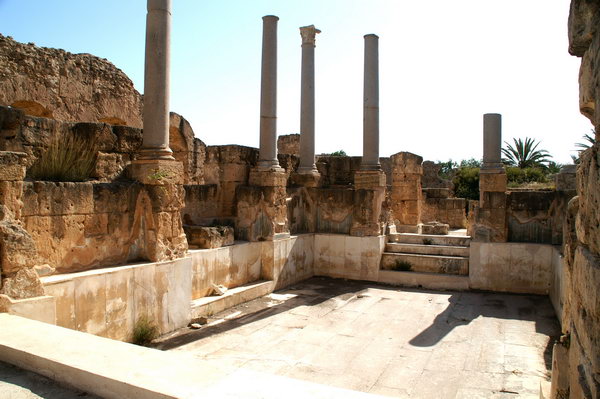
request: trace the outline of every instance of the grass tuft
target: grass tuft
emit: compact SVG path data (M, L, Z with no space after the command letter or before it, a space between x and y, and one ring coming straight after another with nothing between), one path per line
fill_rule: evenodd
M95 167L97 154L97 144L95 139L70 133L62 133L52 138L46 151L42 153L35 163L29 169L27 173L28 177L34 180L50 181L73 182L85 181L89 179Z
M137 345L146 346L159 336L159 332L158 327L148 316L140 316L137 320L134 326L132 338L132 343Z

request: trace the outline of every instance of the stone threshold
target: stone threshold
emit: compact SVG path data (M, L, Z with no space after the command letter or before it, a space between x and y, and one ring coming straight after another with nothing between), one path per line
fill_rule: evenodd
M466 291L470 289L468 276L452 275L433 273L402 271L380 270L379 273L378 282L385 284L398 285L405 287L411 287L441 290L449 290Z
M105 338L3 313L0 317L0 360L45 376L58 382L105 398L132 399L185 399L210 397L229 398L271 399L280 398L284 391L287 398L377 399L381 396L339 388L241 369L233 369L224 364L215 367L214 363L208 364L194 356L183 353L165 352Z
M227 290L224 295L218 296L211 296L199 298L191 301L191 313L192 319L204 316L210 316L237 305L266 295L273 291L274 286L274 282L261 280Z

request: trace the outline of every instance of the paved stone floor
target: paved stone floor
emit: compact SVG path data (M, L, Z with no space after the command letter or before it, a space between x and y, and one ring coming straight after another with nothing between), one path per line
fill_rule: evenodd
M536 296L463 292L444 292L396 288L366 283L320 278L313 278L265 297L236 307L209 319L209 324L198 330L181 331L161 342L157 348L192 353L207 363L232 372L253 371L386 396L405 398L539 398L540 380L549 376L551 339L560 333L552 306L546 297Z
M66 387L38 374L30 372L2 362L0 362L0 398L5 399L98 399L97 397L72 388Z

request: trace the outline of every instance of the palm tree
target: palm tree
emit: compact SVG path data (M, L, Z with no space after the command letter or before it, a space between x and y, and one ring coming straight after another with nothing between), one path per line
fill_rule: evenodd
M550 154L545 150L536 150L540 142L536 143L535 139L526 137L524 141L520 139L513 139L514 143L514 147L505 141L506 148L502 148L502 154L506 157L503 161L509 165L521 168L536 167L545 167L544 163L549 162Z
M581 152L582 152L588 149L596 143L596 132L594 128L591 131L592 134L586 134L583 136L584 142L576 143L575 145L577 148L577 155L571 155L571 158L574 164L579 164Z

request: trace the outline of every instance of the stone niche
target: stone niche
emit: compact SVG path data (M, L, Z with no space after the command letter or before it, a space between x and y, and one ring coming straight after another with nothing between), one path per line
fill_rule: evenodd
M135 89L132 81L120 70L107 60L88 54L73 54L60 49L54 49L19 43L11 38L0 35L0 105L9 106L20 109L28 115L49 118L64 121L102 122L114 125L124 125L142 128L142 97Z

